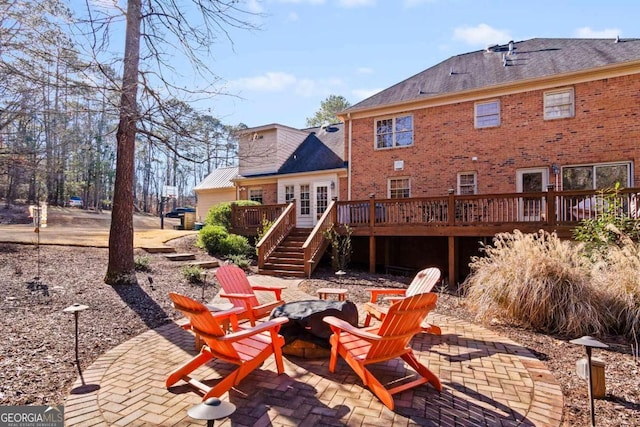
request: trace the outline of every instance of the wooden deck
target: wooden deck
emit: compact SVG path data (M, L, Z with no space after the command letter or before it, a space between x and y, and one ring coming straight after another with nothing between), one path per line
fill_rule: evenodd
M451 284L456 275L455 254L456 237L490 237L500 232L510 232L517 229L523 232L554 231L562 238L571 238L574 229L583 219L596 218L604 213L616 214L634 219L640 219L640 188L632 188L606 192L593 190L556 192L552 187L547 192L462 195L449 194L445 196L396 199L375 199L347 201L336 201L332 206L336 226L349 226L353 236L369 236L369 263L371 272L375 270L376 236L437 236L449 238L449 279ZM284 211L282 205L263 208L271 212ZM240 212L245 207L237 207L238 216L242 216ZM234 225L234 229L243 228L240 224Z

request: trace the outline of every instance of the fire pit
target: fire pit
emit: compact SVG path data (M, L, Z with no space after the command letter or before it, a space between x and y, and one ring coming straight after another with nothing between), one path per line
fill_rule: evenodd
M284 304L274 309L271 314L271 318L280 317L287 317L290 321L282 325L280 333L285 339L284 354L307 358L328 357L330 348L329 338L332 333L330 327L322 319L326 316L334 316L346 321L355 326L358 326L358 313L356 305L350 301L308 300L303 300Z

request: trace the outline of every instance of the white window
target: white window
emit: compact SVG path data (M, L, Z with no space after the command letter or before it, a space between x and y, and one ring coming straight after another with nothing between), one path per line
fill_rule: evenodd
M285 186L285 203L288 203L295 198L294 193L294 186L292 185L289 185Z
M630 187L631 163L626 162L624 163L616 163L588 165L568 166L562 168L562 186L563 190L581 190L610 189L615 187L616 183L619 183L621 187Z
M477 182L476 178L477 176L475 172L463 172L457 174L458 188L458 195L471 195L477 193Z
M550 91L544 93L544 118L545 120L574 117L574 92L573 88L567 88L565 89Z
M399 147L413 145L413 115L404 115L391 118L379 119L375 120L375 148L377 149Z
M310 185L306 184L300 186L300 215L310 215Z
M261 203L263 202L263 193L261 188L256 188L258 189L249 189L249 200L254 201Z
M493 101L483 102L475 104L475 127L478 128L495 127L500 125L500 100L494 100Z
M389 198L406 198L410 197L410 182L409 178L390 178L388 182L389 194Z

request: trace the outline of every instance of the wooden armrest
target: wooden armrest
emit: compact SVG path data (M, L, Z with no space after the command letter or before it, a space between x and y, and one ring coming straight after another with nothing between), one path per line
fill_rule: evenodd
M289 321L289 319L285 317L279 317L265 322L259 323L253 327L239 330L230 334L228 334L222 337L216 337L214 338L220 341L225 341L234 342L257 334L266 331L278 328L283 324Z
M241 307L235 307L227 310L211 312L212 316L217 320L223 319L230 318L239 314L244 313L245 309Z
M248 299L256 297L254 296L256 295L250 294L243 294L237 293L228 294L222 293L221 292L220 297L227 298L247 299Z
M287 288L287 286L274 286L256 285L252 285L251 288L256 291L269 291L274 293L277 300L280 300L282 291L283 290Z
M370 302L375 303L379 295L406 295L406 289L398 288L381 288L375 289L375 288L365 289L371 293L371 298Z
M343 320L333 316L327 316L323 317L323 321L327 323L331 326L332 330L344 331L350 333L359 337L367 341L380 341L381 337L380 336L359 328L354 327L349 323Z

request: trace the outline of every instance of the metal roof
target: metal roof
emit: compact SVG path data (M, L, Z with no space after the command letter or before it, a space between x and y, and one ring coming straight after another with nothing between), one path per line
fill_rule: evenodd
M239 172L239 168L237 167L228 167L216 169L212 172L193 189L195 190L216 189L233 188L234 184L231 180L238 176Z

